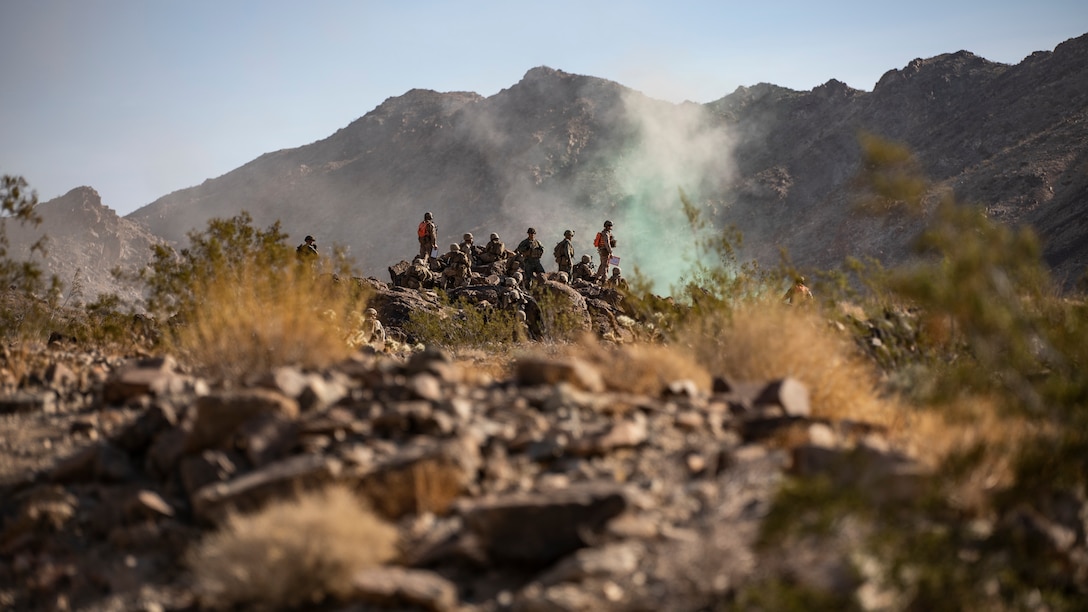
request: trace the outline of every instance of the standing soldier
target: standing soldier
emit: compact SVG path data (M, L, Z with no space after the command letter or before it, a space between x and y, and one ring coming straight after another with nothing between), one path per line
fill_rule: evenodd
M794 284L788 289L783 298L784 303L792 305L809 303L812 300L813 296L810 290L805 283L805 278L802 276L797 276L794 281Z
M467 254L469 258L471 267L479 264L480 247L474 244L474 238L472 233L465 233L463 236L463 240L459 245L461 252Z
M519 244L515 252L522 258L525 276L524 285L525 290L530 290L537 273L544 275L545 271L540 261L544 251L543 247L536 238L536 230L530 226L527 231L527 238L522 241Z
M573 231L568 229L564 233L564 239L557 244L554 249L554 254L559 272L566 272L568 279L572 276L573 268L574 248L572 244Z
M437 229L431 212L426 212L424 216L424 220L419 224L417 232L420 248L419 253L425 260L432 256L433 251L437 248Z
M303 243L296 248L296 254L299 260L306 261L311 261L319 255L315 239L310 235L306 235Z
M598 232L594 241L594 246L597 248L600 259L600 264L596 273L595 278L601 283L606 282L608 277L609 261L612 256L613 249L616 245L616 241L612 233L613 223L609 220L604 221L602 232Z

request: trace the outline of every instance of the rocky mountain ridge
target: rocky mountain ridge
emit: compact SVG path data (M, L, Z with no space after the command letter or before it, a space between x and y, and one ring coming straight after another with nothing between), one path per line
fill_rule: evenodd
M322 247L345 246L364 275L384 276L385 268L415 252L414 228L425 210L435 212L442 247L470 231L481 237L495 230L508 242L519 239L531 224L547 242L574 228L578 253L592 253L591 237L604 218L615 221L624 267L637 266L666 291L692 257L692 235L681 210L677 190L682 188L716 228L734 224L746 236L742 256L774 265L783 246L801 268L834 268L848 255L877 257L889 265L909 259L911 240L925 219L897 215L873 218L856 213L854 181L860 161L859 133L867 132L911 147L936 190L951 190L959 200L982 205L990 216L1013 224L1031 224L1042 238L1045 256L1060 281L1069 285L1082 275L1088 262L1084 209L1088 194L1088 38L1088 34L1033 54L1014 66L996 63L963 51L917 60L883 75L870 93L833 80L805 93L767 84L743 87L709 104L660 102L612 81L540 67L529 70L520 82L488 98L469 92L412 91L388 100L331 136L305 146L268 153L227 174L165 196L125 217L166 240L184 242L186 233L214 217L228 217L246 210L262 228L278 220L294 240L313 233ZM52 257L66 257L69 249L56 249Z

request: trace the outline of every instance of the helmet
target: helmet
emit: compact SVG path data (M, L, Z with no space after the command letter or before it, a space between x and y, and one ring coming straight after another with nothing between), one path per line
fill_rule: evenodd
M499 240L499 235L496 233L491 233L490 236L490 240Z
M467 240L471 240L473 237L474 236L470 233L466 233L463 235L463 239L467 241Z
M581 258L581 262L584 263L590 263L591 259L589 255L584 254Z
M460 248L458 244L455 243L450 245L450 251L453 252L459 252Z
M621 269L618 267L614 267L612 271L612 276L619 276L621 273Z
M504 281L504 285L508 287L512 287L516 285L516 280L512 277L506 277Z
M376 309L372 308L366 308L365 313L367 316L372 318L377 317L377 313Z
M531 227L527 229L527 234L536 234L536 232L535 228Z
M312 242L316 240L311 236L312 235L307 235L304 240L306 242Z
M433 216L431 212L426 212L424 216L424 220L433 220Z
M612 227L613 225L613 224L610 220L606 220L605 222L604 220L604 227Z
M574 236L574 231L568 229L564 231L564 237L569 238Z

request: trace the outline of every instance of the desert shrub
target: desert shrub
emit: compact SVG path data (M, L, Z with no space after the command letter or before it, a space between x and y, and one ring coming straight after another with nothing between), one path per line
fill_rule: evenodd
M1082 338L1088 329L1088 313L1081 299L1060 297L1042 261L1037 240L1028 228L1011 228L989 220L981 209L933 192L904 147L868 137L862 140L862 196L870 200L869 208L923 214L924 228L916 244L918 257L908 265L884 270L880 265L854 265L852 272L875 271L860 283L870 289L860 308L871 313L870 323L892 308L912 313L921 349L880 364L891 373L912 371L911 379L925 392L913 393L900 443L934 469L926 491L891 506L875 504L857 490L826 488L814 495L818 482L798 483L782 490L770 515L789 520L770 520L764 527L793 525L800 512L822 517L828 509L840 522L847 514L864 520L868 528L867 552L883 567L883 583L898 609L1080 609L1086 595L1083 564L1074 558L1083 548L1066 549L1038 533L1048 525L1069 525L1068 503L1083 509L1088 450L1088 348Z
M149 292L148 308L161 321L169 321L168 341L177 354L208 374L234 379L278 365L289 364L319 368L344 358L350 352L344 337L352 314L365 307L366 293L359 284L339 279L350 279L346 261L321 258L315 263L298 261L277 223L266 230L255 230L247 213L228 220L212 219L204 232L189 234L190 247L176 254L169 246L154 246L152 264L141 273Z
M815 416L838 419L847 418L891 425L898 419L897 413L877 395L873 369L859 355L851 339L837 331L814 309L781 305L777 301L759 300L736 304L728 313L722 312L701 317L690 322L677 333L677 341L690 349L696 360L712 373L740 382L760 382L789 376L801 380L809 390L812 409Z
M443 293L439 310L434 311L420 310L412 311L403 331L417 342L446 349L493 346L513 343L519 337L516 330L519 324L513 310L494 307L482 307L467 301L458 301L451 304Z
M701 391L708 392L711 386L711 375L698 359L682 346L641 342L627 345L608 345L597 341L593 336L583 334L578 342L567 345L561 352L566 355L576 357L594 365L601 374L607 388L624 392L657 396L672 382L690 379Z
M352 576L357 570L384 564L397 554L397 533L395 528L381 520L362 504L354 494L340 486L319 492L304 494L294 500L274 502L254 514L231 514L219 530L207 536L188 552L187 561L197 590L205 605L215 608L258 609L276 610L313 603L347 593Z

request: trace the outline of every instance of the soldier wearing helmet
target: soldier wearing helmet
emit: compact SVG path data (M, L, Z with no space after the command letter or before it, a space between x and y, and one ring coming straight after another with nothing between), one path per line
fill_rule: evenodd
M502 260L506 258L506 250L504 244L497 233L490 233L489 242L484 246L479 256L479 262L486 264L490 264Z
M570 278L572 284L576 281L592 282L594 274L591 256L587 255L583 255L579 263L575 264L572 269L572 273Z
M467 285L471 274L469 258L467 254L462 252L458 244L450 244L449 251L441 259L441 263L444 265L442 273L445 281L445 288L448 289Z
M514 252L522 259L522 268L525 274L524 287L527 291L530 290L538 274L542 276L545 272L540 260L544 252L544 248L536 238L536 232L535 228L531 227L527 229L527 236L524 240L520 242Z
M431 257L434 252L437 248L437 228L431 212L425 212L424 219L417 228L417 234L419 241L419 254L425 258Z
M813 296L810 290L806 285L804 275L795 277L793 285L789 288L783 297L783 301L787 304L794 305L804 304L810 302Z
M468 255L471 267L479 264L480 247L474 244L474 238L472 233L465 233L463 236L463 241L459 244L461 252L462 252Z
M609 262L613 255L613 250L616 245L616 241L612 233L613 224L610 220L606 220L603 225L603 229L597 234L594 241L594 245L597 249L600 259L600 263L597 271L595 277L599 283L606 283L608 276Z
M558 267L558 271L565 274L569 279L573 272L573 262L575 251L572 242L574 231L569 229L564 232L564 239L554 246L553 254Z

